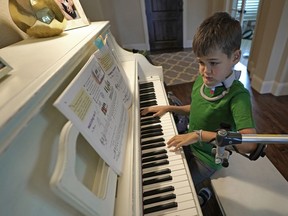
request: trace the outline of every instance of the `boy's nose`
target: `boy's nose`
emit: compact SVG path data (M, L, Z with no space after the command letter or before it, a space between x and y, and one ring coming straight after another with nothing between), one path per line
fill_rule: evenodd
M209 66L205 65L204 69L204 73L209 74L211 73L211 68Z

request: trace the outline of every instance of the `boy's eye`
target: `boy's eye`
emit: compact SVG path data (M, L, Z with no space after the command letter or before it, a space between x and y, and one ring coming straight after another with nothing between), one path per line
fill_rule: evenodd
M204 65L204 62L200 61L197 62L201 65Z
M212 66L214 66L220 63L218 62L210 62L211 67Z
M200 64L202 66L206 65L206 64L211 66L215 66L219 64L220 63L215 61L207 62L206 63L200 60L198 60L198 64Z

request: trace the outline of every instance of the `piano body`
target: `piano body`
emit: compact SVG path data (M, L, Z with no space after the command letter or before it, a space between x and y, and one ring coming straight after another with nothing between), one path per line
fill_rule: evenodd
M185 159L183 152L171 153L165 146L165 141L176 133L176 128L170 113L161 117L160 122L151 123L151 117L140 117L140 108L148 104L145 100L156 100L159 105L168 103L163 83L163 75L162 68L150 64L144 56L126 51L120 47L115 41L109 30L109 22L96 22L82 28L70 30L57 37L52 38L36 39L30 38L0 50L0 58L12 68L9 74L0 80L0 91L1 99L0 112L1 116L0 123L0 190L0 215L51 215L55 216L78 215L202 215L198 201ZM133 98L132 105L129 109L130 121L122 176L117 176L75 128L52 104L77 74L95 50L94 41L100 35L110 35L112 51L117 61L123 68L128 79ZM155 94L156 99L149 98Z

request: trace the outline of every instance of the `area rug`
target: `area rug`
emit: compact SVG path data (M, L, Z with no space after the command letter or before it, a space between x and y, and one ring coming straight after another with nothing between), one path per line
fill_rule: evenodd
M162 66L163 68L164 77L164 81L167 86L180 84L182 83L193 82L197 76L198 74L198 64L194 54L191 49L175 52L171 52L156 54L149 54L148 58L149 58L153 65Z

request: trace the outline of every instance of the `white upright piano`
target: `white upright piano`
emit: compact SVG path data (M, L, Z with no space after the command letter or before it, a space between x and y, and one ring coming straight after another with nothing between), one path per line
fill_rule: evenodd
M145 100L152 101L156 100L159 105L168 103L163 83L163 77L162 68L151 65L144 56L126 51L118 46L109 30L109 22L95 22L88 26L67 31L57 37L38 39L29 38L0 50L0 59L12 68L9 74L0 79L0 183L0 215L26 216L37 215L45 216L98 215L190 215L202 215L198 201L185 159L183 152L173 153L169 151L163 143L177 132L172 116L168 113L157 122L149 124L145 123L150 117L141 117L139 112L141 108L148 105ZM96 48L94 44L95 39L101 34L110 34L113 44L112 51L122 66L128 78L133 100L129 112L130 118L123 172L121 176L116 175L103 161L99 155L81 135L77 129L53 106L54 102L82 68ZM155 100L147 96L155 94ZM151 149L155 145L160 146ZM154 92L149 91L153 88Z

